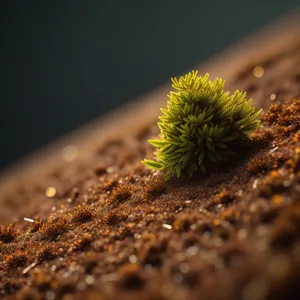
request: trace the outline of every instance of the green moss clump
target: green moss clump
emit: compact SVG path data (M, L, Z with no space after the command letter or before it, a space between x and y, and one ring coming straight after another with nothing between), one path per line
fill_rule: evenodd
M238 140L244 140L248 139L248 134L259 127L260 122L257 118L261 112L254 107L251 98L246 101L246 92L237 91L232 94L224 91L225 80L218 78L213 81L209 81L209 73L203 77L199 76L197 71L193 71L179 78L171 78L172 86L176 91L172 91L168 94L169 100L167 104L167 109L161 109L164 115L159 117L160 140L149 140L149 143L157 148L156 155L157 161L148 160L146 159L142 161L148 167L165 171L165 179L167 180L175 176L179 177L185 170L190 177L199 169L204 173L206 170L206 166L209 162L218 163L228 160L228 157L234 154L231 148L232 142Z

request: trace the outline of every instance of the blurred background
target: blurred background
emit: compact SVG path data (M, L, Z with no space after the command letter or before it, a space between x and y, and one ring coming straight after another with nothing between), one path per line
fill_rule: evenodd
M296 8L299 0L206 1L196 0L126 0L105 1L99 0L71 0L67 1L1 0L0 5L1 24L0 29L1 46L0 55L0 129L1 143L0 170L55 139L108 112L169 80L170 76L178 75L209 57L221 51L226 47Z

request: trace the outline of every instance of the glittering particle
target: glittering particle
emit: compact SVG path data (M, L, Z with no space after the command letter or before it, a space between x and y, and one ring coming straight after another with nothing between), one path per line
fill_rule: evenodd
M136 263L137 262L137 258L136 255L130 255L129 257L129 261L132 263Z
M111 166L112 167L108 167L106 170L106 172L110 174L114 172L115 170L115 168Z
M274 101L276 98L277 97L275 93L272 93L270 96L270 100Z
M284 187L288 187L291 186L292 182L291 180L284 180L282 183L282 184Z
M253 75L257 78L261 78L264 74L264 68L261 66L255 66L253 70Z
M47 300L51 300L55 299L56 296L54 292L52 291L47 291L46 294L46 298Z
M34 220L30 218L24 218L24 222L25 221L29 222L34 223Z
M189 264L185 263L181 263L179 266L179 268L180 272L185 274L189 272L190 268Z
M24 269L22 273L25 274L27 273L37 265L37 262L35 262L29 265L29 266Z
M253 183L252 188L255 189L257 188L258 180L259 179L255 179Z
M256 203L251 203L249 207L249 211L253 213L257 211L258 207Z
M213 222L214 225L217 226L221 223L220 222L218 219L214 219Z
M68 145L63 148L62 153L63 159L68 162L75 160L78 155L78 148L74 145Z
M243 194L243 190L240 190L236 193L238 194L236 195L241 197Z
M273 177L277 177L278 175L278 171L277 170L273 170L270 172L270 176Z
M283 203L283 197L281 195L275 194L272 198L272 200L275 205L279 205Z
M86 284L91 285L95 282L95 280L93 276L89 275L88 274L85 278L85 280Z
M163 224L162 226L167 229L171 230L172 228L172 226L168 224Z
M276 147L274 148L270 150L269 149L269 153L271 153L275 152L278 148L279 147Z
M45 190L47 191L45 192L47 197L50 198L54 197L56 194L56 189L53 187L49 187Z
M137 233L135 233L134 236L135 239L141 239L141 235Z
M188 248L187 247L186 253L191 256L192 256L196 255L199 251L198 247L196 246L192 246Z

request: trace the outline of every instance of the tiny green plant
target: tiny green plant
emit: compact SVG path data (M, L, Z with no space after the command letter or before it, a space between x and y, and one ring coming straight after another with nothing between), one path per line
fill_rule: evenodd
M225 161L234 153L232 148L233 142L249 139L249 134L260 126L260 122L257 118L262 110L256 110L252 103L252 99L246 99L246 93L237 90L232 95L224 90L225 81L219 78L212 81L209 80L209 73L202 77L198 75L198 71L192 71L181 78L171 78L172 86L175 90L168 94L169 100L167 104L167 109L161 109L164 115L159 117L158 125L161 139L157 140L149 140L149 143L158 149L155 153L156 161L146 159L141 162L151 168L165 171L165 181L175 176L180 177L181 173L186 173L191 177L196 171L200 170L205 173L208 165L212 163L215 164Z

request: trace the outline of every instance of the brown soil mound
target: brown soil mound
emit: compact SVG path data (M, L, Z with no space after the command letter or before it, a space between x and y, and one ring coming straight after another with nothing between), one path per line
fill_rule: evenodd
M139 162L144 158L152 156L153 149L146 140L158 135L156 123L160 106L165 106L167 89L161 89L140 102L110 116L105 120L71 136L3 174L0 184L1 223L0 232L0 299L11 299L227 299L259 300L268 299L298 299L300 278L300 23L294 22L293 26L281 24L222 55L199 69L227 79L227 88L245 90L252 96L256 105L265 109L262 119L263 128L253 134L254 143L240 150L234 161L208 174L164 183L160 174L154 173Z

